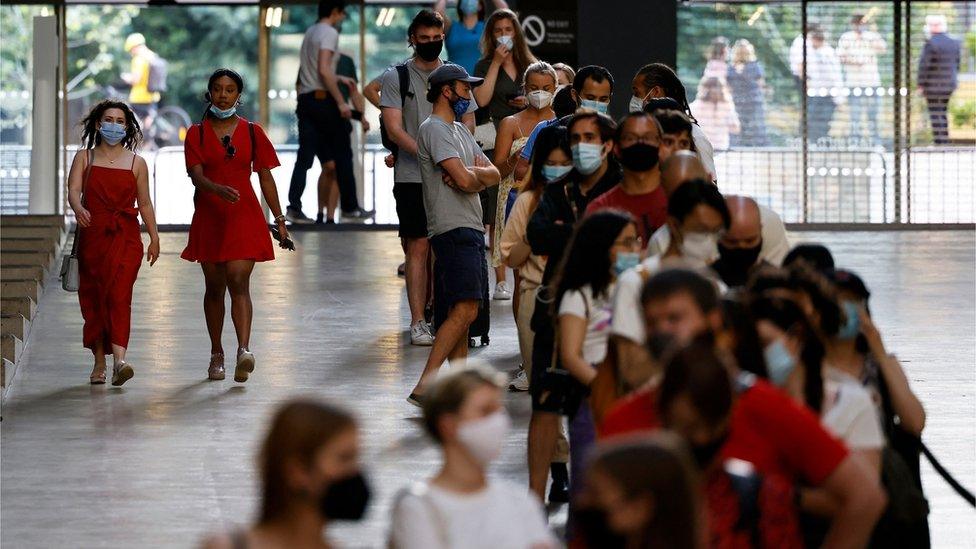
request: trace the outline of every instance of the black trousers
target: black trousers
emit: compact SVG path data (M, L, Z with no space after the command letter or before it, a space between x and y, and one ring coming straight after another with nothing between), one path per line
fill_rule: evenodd
M925 95L935 144L949 144L948 121L947 112L950 95Z
M353 164L351 142L352 125L348 120L341 117L338 106L332 98L316 99L312 93L298 95L298 103L296 112L298 121L299 145L296 162L291 179L288 196L290 209L301 211L301 197L305 190L307 172L317 156L321 163L334 161L342 212L356 211L359 207Z

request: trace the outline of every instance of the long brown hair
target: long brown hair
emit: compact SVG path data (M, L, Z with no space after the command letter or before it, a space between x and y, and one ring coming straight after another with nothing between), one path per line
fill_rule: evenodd
M356 426L352 416L343 410L326 404L307 400L294 400L281 406L276 413L262 447L259 460L263 493L259 522L263 524L273 521L287 511L296 494L286 478L286 466L296 461L302 465L310 467L317 451L338 435Z
M639 547L682 548L702 548L697 475L683 443L674 435L664 432L653 435L637 437L602 445L593 458L589 468L590 474L600 474L617 484L627 500L645 497L650 498L652 503L652 515L643 532Z
M134 152L142 142L143 136L138 119L127 102L106 99L100 102L93 107L80 123L82 130L82 146L86 149L91 149L101 143L101 136L98 130L98 124L106 111L114 108L123 111L126 121L126 134L121 143L124 148Z
M494 36L494 26L500 19L507 19L512 22L515 32L513 39L513 49L511 53L516 67L516 78L521 79L529 65L537 61L526 43L518 17L511 9L501 9L495 11L486 21L480 47L482 54L482 60L490 60L499 44Z

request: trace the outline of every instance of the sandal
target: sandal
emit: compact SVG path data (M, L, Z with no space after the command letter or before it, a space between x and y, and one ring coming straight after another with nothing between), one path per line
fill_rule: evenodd
M250 374L254 371L255 363L255 357L247 348L238 349L234 380L237 382L242 383L247 381Z
M111 382L112 386L121 386L135 375L133 369L126 361L122 361L114 365L112 378Z
M213 353L211 356L210 363L208 369L208 379L217 381L225 379L224 357L223 353Z
M97 365L93 370L90 376L90 385L100 385L106 383L106 372L107 366L103 366L102 371L96 374Z

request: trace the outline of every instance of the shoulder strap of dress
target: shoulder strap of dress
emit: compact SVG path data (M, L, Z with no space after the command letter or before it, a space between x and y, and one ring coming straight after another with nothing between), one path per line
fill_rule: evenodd
M130 172L131 170L134 174L134 167L136 156L137 156L135 152L133 150L132 155L132 159L130 167Z

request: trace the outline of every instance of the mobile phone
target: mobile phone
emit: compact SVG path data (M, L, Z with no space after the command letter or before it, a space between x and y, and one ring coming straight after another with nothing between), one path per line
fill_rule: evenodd
M293 251L295 250L295 245L291 238L289 237L283 239L281 234L276 226L271 226L270 231L274 239L279 243L282 248L287 249Z
M508 101L512 101L521 95L517 93L510 93L506 95L506 100Z

